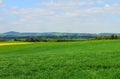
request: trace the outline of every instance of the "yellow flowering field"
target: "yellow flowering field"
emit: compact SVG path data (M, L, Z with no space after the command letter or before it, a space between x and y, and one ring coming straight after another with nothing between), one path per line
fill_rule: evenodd
M11 45L16 45L25 44L29 44L31 43L23 42L20 42L16 43L0 43L0 46L4 46Z

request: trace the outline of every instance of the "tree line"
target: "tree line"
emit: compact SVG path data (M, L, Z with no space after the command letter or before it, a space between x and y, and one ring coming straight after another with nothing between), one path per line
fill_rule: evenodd
M111 40L120 39L120 36L116 35L111 35L109 36L97 36L93 38L89 38L92 40Z
M95 37L91 36L35 36L21 37L0 37L0 42L13 41L29 42L73 42L77 41L92 40L109 40L120 39L120 36L116 35L112 35L110 36L93 36Z
M1 40L0 41L16 41L29 42L63 42L76 41L83 40L83 38L79 36L28 36L24 37L8 37L0 38ZM88 38L87 36L86 38Z

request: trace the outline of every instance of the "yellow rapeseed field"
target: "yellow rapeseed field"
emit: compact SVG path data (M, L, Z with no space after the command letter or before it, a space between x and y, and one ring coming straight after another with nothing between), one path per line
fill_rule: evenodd
M31 44L29 43L24 42L21 42L17 43L0 43L0 46L4 46L11 45L15 45L26 44Z

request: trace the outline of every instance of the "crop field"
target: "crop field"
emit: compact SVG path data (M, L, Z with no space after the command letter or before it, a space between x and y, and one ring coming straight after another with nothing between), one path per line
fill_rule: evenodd
M4 46L13 45L19 45L24 44L28 44L30 43L24 42L22 42L18 43L20 42L16 43L11 43L7 42L9 43L0 43L0 46Z
M92 41L72 42L54 42L38 43L22 44L16 45L18 44L10 45L0 46L0 79L120 79L120 40L109 40L104 41L100 40L102 41ZM1 45L4 43L0 44Z

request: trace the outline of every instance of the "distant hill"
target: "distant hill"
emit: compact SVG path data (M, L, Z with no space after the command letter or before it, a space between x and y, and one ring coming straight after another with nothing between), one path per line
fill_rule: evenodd
M11 32L8 32L0 34L0 37L19 37L32 36L75 36L88 37L102 36L109 36L114 34L115 35L120 35L119 33L101 33L97 34L89 33L67 33L53 32L39 33L21 33L13 31L9 31Z
M7 32L0 35L3 36L8 37L15 36L19 36L21 34L19 32L9 31L11 32Z

